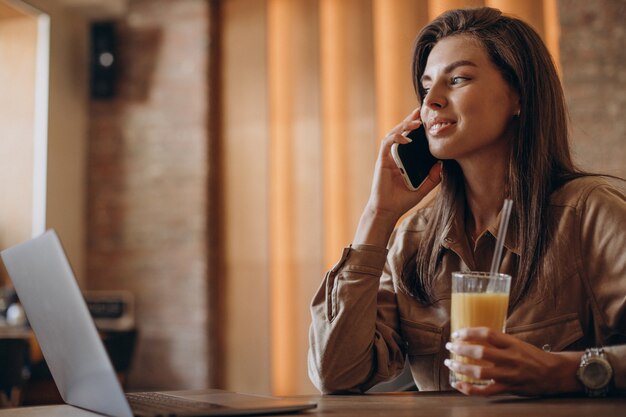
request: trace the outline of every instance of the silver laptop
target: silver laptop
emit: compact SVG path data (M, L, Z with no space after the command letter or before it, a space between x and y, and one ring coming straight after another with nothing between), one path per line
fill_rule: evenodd
M270 414L289 413L315 408L315 403L213 390L205 390L165 393L161 392L124 394L95 326L58 237L54 231L50 230L36 238L5 250L0 253L33 330L37 338L56 385L64 401L68 404L113 417L152 416L202 416Z

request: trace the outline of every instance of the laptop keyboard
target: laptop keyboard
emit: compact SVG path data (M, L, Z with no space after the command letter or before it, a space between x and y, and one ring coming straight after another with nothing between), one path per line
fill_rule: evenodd
M209 412L214 412L218 409L223 409L228 408L220 405L186 399L156 392L142 392L140 393L127 393L126 396L128 401L135 416L169 417L180 416L200 416L205 415Z

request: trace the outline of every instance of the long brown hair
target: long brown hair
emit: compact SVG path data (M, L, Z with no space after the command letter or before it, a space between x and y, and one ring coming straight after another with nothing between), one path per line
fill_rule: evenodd
M482 44L491 60L506 81L518 94L520 101L520 114L511 140L509 160L504 195L513 200L514 214L511 220L516 223L521 254L511 293L511 306L516 305L541 273L542 258L551 239L548 215L550 194L568 180L584 175L574 167L570 154L568 122L563 92L555 66L547 49L537 33L526 22L504 15L498 9L484 8L450 10L443 14L422 29L416 40L413 63L413 83L421 103L424 97L420 81L430 53L437 42L446 37L460 35L470 36ZM455 217L465 213L454 213L454 201L460 198L465 199L463 175L459 165L452 159L444 162L444 173L440 191L436 199L428 226L418 246L416 256L410 258L405 266L401 284L408 293L425 303L433 302L432 285L442 254L440 239Z

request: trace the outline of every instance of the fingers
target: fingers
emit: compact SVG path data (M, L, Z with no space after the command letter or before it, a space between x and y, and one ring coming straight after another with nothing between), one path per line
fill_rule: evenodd
M446 349L457 355L481 362L471 364L467 364L452 360L446 361L446 365L452 370L479 379L493 379L503 382L508 381L515 376L511 374L515 367L518 356L509 348L518 342L510 336L497 332L485 327L463 329L452 334L453 342L446 343Z
M501 383L516 383L516 375L515 370L511 368L494 366L494 363L482 360L478 363L467 363L452 359L446 359L444 363L450 370L476 380L494 380Z
M404 120L397 125L389 132L387 136L392 136L396 134L402 134L402 132L406 132L417 129L422 124L420 118L420 108L418 107L412 111Z
M402 123L397 126L388 133L382 141L380 151L381 155L385 155L389 154L390 149L393 143L406 144L411 142L412 140L404 135L403 133L407 133L411 130L417 129L423 123L419 120L415 120L408 123Z
M420 119L420 107L418 106L405 118L401 124L403 123L408 124L410 124L415 121ZM407 130L409 129L405 129L403 130Z
M467 395L492 395L496 393L505 392L526 395L533 395L546 391L552 384L545 382L550 380L550 374L545 372L546 368L555 370L555 365L551 365L550 354L511 336L484 328L469 328L453 333L453 342L446 344L446 348L454 354L452 359L448 359L444 363L451 371L475 379L493 381L488 387L477 387L464 381L454 387Z
M454 388L466 395L479 396L488 396L500 394L508 392L508 387L505 385L497 383L493 383L486 385L475 385L467 382L459 381L454 384Z
M498 349L478 344L472 344L461 342L450 342L446 344L446 348L451 352L464 357L474 359L487 361L491 363L504 364L509 364L512 360L508 351L503 349Z
M421 120L417 119L407 123L403 122L392 129L385 137L383 141L387 141L391 140L395 142L402 143L408 143L412 141L407 135L410 131L414 130L420 127L422 124Z
M475 327L473 328L465 328L452 333L451 338L456 341L480 343L493 345L498 348L509 348L516 341L512 336L499 332L498 332L486 327Z
M439 161L430 169L428 177L426 179L425 184L430 182L430 191L437 185L441 182L442 178L443 166L443 161Z
M388 152L392 144L396 142L402 144L410 143L412 140L406 137L407 133L418 128L422 125L420 118L420 108L418 107L411 112L405 119L389 131L383 139L381 143L381 150L384 154Z
M424 198L429 193L441 182L441 175L443 167L442 161L438 161L431 169L428 175L422 183L415 191L415 192L419 194L420 198Z
M512 358L509 347L515 342L508 336L484 327L462 329L452 334L453 342L446 343L446 349L456 355L470 359L468 363L448 358L444 363L450 370L475 379L486 380L494 380L498 383L493 383L486 387L476 387L471 384L464 383L456 388L467 395L491 395L506 386L502 383L514 382L515 375L511 374L514 369L514 355Z
M452 359L446 359L443 364L454 372L475 380L490 380L500 376L501 372L496 371L492 363L481 361L466 362Z

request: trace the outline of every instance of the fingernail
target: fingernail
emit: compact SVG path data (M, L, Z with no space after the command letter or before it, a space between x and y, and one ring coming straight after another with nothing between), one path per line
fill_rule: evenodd
M412 141L412 139L408 137L408 134L411 132L407 130L408 131L404 131L400 134L403 136L407 139L410 144Z
M457 331L456 331L452 333L451 336L453 338L458 338L460 337L460 333Z
M445 345L445 348L448 350L453 350L454 346L453 345L451 342L447 342Z
M444 360L444 364L446 367L450 367L451 363L451 360L450 359L446 359Z

